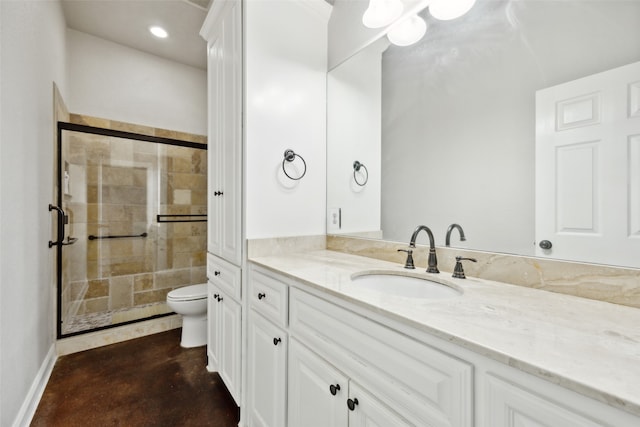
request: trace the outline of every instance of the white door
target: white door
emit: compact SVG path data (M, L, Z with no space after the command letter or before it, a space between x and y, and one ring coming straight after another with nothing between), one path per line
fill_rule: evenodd
M356 383L350 381L349 392L351 401L349 415L349 427L410 427L414 426L376 398L371 394L367 392Z
M347 399L348 395L348 379L330 364L294 339L291 339L289 358L288 405L288 427L347 427L348 419Z
M241 265L241 206L242 122L242 59L241 36L241 6L239 1L225 2L223 11L215 26L218 30L208 41L208 89L209 93L208 154L209 169L208 188L208 251L219 256L236 265Z
M589 419L559 404L555 403L527 390L492 375L488 375L486 383L486 414L485 425L492 427L604 427L604 425Z
M239 407L241 400L240 389L241 381L241 305L221 292L218 299L220 304L218 321L220 322L220 338L219 348L220 352L219 361L219 374L236 403Z
M220 347L220 333L219 310L220 306L218 300L220 292L214 284L208 282L208 296L207 329L208 333L207 344L208 366L207 367L209 371L218 371L219 367Z
M286 374L287 336L283 331L251 309L248 325L248 386L247 384L249 423L249 427L280 427L285 426L286 410Z
M536 254L561 259L572 259L590 262L629 266L640 266L640 68L639 62L538 91L536 97ZM543 241L550 241L550 249L540 248Z

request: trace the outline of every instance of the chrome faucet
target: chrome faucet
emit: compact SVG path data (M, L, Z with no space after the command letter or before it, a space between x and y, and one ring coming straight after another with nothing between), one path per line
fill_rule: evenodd
M410 248L415 248L415 243L417 236L419 232L425 230L429 238L429 244L430 244L428 260L428 267L426 271L429 273L439 273L437 266L437 260L435 246L434 237L432 232L427 226L421 225L416 228L411 237L409 245Z
M451 232L452 232L454 228L458 230L460 235L460 241L466 241L466 238L464 232L462 228L459 224L453 223L448 228L446 233L445 246L449 247L450 246L450 242Z

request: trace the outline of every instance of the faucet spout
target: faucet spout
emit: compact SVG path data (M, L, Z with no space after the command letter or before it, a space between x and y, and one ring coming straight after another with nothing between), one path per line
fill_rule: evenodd
M450 240L451 234L454 229L458 229L460 236L460 241L466 241L466 238L464 232L462 228L459 224L453 223L448 228L446 233L445 246L449 247L450 245Z
M428 263L428 267L426 271L429 273L439 273L437 266L437 259L435 247L435 242L434 237L432 231L428 227L424 225L419 225L414 231L411 237L409 245L411 248L415 248L415 242L418 235L420 231L424 231L428 234L430 248L429 249Z

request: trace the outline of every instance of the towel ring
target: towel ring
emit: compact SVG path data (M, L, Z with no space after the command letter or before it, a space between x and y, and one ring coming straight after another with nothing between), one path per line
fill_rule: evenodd
M282 162L282 168L285 175L292 180L299 180L306 174L307 168L305 160L298 154L296 154L292 149L287 149L284 153L284 158ZM302 173L299 177L293 177L288 174L285 167L285 162L293 162L296 157L300 158L304 166L304 169Z
M368 170L365 165L360 162L356 160L353 164L353 168L354 170L353 174L355 182L360 186L364 186L367 184L368 180ZM363 182L359 181L358 182L357 174L355 173L360 172L361 168L362 170L363 168L366 173L365 177Z

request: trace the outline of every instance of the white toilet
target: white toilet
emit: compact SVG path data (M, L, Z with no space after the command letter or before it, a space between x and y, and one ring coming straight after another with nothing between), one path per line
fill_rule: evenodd
M201 346L207 344L207 283L178 288L171 291L167 294L167 305L176 313L182 315L182 323L181 346L187 348Z

